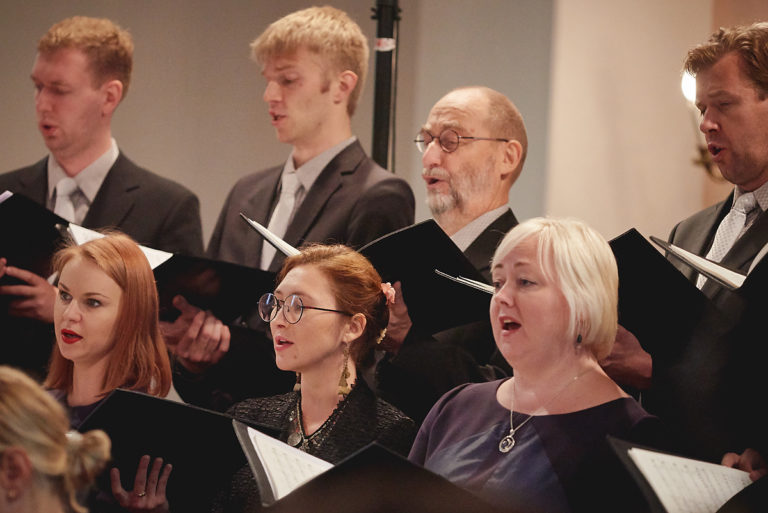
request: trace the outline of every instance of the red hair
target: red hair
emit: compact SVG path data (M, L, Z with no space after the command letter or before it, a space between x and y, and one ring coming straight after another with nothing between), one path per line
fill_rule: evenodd
M57 252L53 259L53 269L59 274L72 259L80 258L94 264L119 285L123 293L118 316L112 331L113 344L101 389L106 393L116 388L124 388L144 391L157 396L166 396L171 386L171 371L169 357L160 331L158 318L159 302L153 273L146 257L132 238L119 232L108 232L105 237L93 240L79 246L71 244ZM73 378L73 362L64 358L56 344L51 356L50 369L44 385L50 388L71 391Z
M389 320L389 311L386 298L381 287L381 277L366 257L344 245L309 244L301 248L301 253L287 258L277 277L277 285L283 280L290 270L303 265L314 266L327 276L330 281L337 308L351 314L362 313L366 319L366 325L363 334L350 345L350 354L357 365L362 366L371 362L370 357L374 348Z

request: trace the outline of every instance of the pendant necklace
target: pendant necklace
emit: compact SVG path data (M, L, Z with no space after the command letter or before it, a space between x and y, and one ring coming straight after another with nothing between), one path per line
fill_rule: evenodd
M508 453L515 445L514 434L536 415L537 412L542 410L551 403L558 397L572 384L591 369L588 368L579 373L570 380L551 398L541 407L528 416L526 419L515 428L513 423L514 403L514 389L515 383L513 377L511 394L510 415L510 432L500 440L498 448L501 453Z

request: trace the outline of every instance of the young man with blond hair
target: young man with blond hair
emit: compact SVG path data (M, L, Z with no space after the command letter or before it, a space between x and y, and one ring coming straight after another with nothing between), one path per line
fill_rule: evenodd
M241 212L265 226L296 248L306 242L335 242L358 248L381 236L414 223L414 197L408 184L380 167L367 156L351 129L351 120L361 93L367 72L369 53L368 43L359 26L343 11L330 7L313 7L289 14L271 24L251 45L252 56L259 65L266 82L263 97L268 106L270 119L279 141L291 145L292 150L285 164L246 175L234 185L222 210L207 250L209 257L276 272L285 258L242 221ZM164 329L186 370L205 374L204 382L212 383L215 389L213 403L209 388L196 377L194 391L181 368L176 387L186 399L221 409L236 399L280 392L283 382L267 377L275 368L271 341L264 339L261 345L248 338L240 343L235 333L229 350L229 332L209 315L176 299L184 313L175 326ZM223 359L219 364L205 372L204 368ZM250 326L258 326L261 321L255 320Z
M271 24L251 45L253 57L261 66L266 83L262 99L268 104L270 119L279 141L293 146L286 164L245 176L235 184L224 206L208 248L209 256L250 266L274 270L280 267L283 257L262 241L238 216L241 211L266 226L278 227L277 234L296 247L306 241L343 243L357 247L413 222L414 202L412 192L406 182L385 171L368 158L351 130L351 121L367 72L369 53L367 41L359 26L342 11L331 7L315 7L291 13ZM287 201L291 209L276 209L287 180L295 191Z

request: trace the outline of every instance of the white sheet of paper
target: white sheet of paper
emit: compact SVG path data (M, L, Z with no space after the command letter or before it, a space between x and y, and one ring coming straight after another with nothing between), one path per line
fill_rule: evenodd
M628 453L655 491L665 509L670 513L714 513L733 496L751 483L748 473L743 471L715 464L637 448L631 448Z
M75 242L79 245L98 238L105 237L102 233L92 230L70 223L68 229ZM167 252L139 245L140 248L148 260L152 269L154 269L172 257L172 253Z
M276 499L280 499L304 483L334 466L330 463L299 450L249 427L248 429L249 437L265 469Z
M6 190L0 194L0 203L4 202L6 200L12 196L14 194L10 191Z

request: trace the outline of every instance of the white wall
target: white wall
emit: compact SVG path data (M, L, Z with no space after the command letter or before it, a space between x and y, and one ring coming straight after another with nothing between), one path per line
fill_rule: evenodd
M696 142L692 119L680 91L680 72L686 50L710 36L712 4L710 0L578 0L556 1L550 128L547 156L549 161L546 212L553 215L567 215L582 218L610 238L634 226L643 234L666 237L674 223L700 209L704 172L692 163Z

